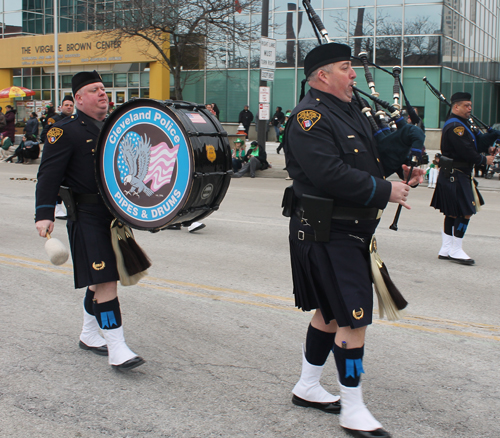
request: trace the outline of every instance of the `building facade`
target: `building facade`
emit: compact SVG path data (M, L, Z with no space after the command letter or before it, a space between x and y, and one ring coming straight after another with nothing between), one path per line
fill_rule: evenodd
M371 61L391 71L394 65L402 66L402 81L409 99L423 117L427 128L438 129L444 122L448 108L436 99L421 80L424 76L448 98L456 91L469 91L473 96L473 113L489 125L499 121L500 0L311 0L312 4L334 41L349 44L355 56L362 51L367 52ZM102 39L95 33L99 26L88 17L89 6L95 11L113 14L120 5L120 1L92 0L59 0L59 80L61 96L69 91L71 77L75 71L97 69L102 75L113 102L119 104L133 97L169 98L169 78L168 72L129 42ZM0 69L0 86L21 85L36 91L35 99L54 100L54 54L50 48L54 30L53 0L0 0L1 27L0 56L10 58ZM247 103L253 113L257 114L258 102L260 44L257 40L248 47L228 39L227 43L218 48L220 55L201 63L203 69L182 71L186 84L182 94L185 100L201 103L216 103L220 110L220 119L224 122L237 122L239 112ZM271 108L291 109L297 104L303 72L303 62L308 51L318 43L300 0L269 0L270 6L268 37L276 39L276 68L274 81L268 83L271 89ZM383 99L391 102L393 79L386 72L372 68L377 90ZM261 14L249 14L244 11L234 13L234 19L251 27L261 23ZM357 67L358 87L368 91L362 68ZM120 45L114 52L106 45Z

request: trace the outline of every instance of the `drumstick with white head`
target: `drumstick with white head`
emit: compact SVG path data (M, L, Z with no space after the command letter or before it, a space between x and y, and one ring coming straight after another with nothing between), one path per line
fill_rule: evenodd
M47 229L46 234L47 240L45 244L45 248L46 252L50 259L51 263L57 266L64 264L68 260L69 256L69 252L64 245L60 240L56 238L52 238L48 230Z

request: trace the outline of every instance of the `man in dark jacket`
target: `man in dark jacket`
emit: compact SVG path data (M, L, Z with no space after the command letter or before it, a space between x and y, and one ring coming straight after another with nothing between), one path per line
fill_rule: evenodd
M84 300L84 321L79 344L80 348L102 355L108 355L109 364L122 371L129 370L143 364L144 360L129 349L124 338L121 313L117 293L117 282L119 278L116 259L111 243L110 226L114 218L105 205L99 193L95 175L94 157L97 139L107 114L109 101L100 75L95 71L76 73L72 79L72 88L78 110L76 114L55 123L48 132L38 173L36 192L36 200L35 225L41 237L53 231L55 203L61 184L72 189L78 215L68 219L67 227L73 261L75 288L87 288ZM99 332L99 327L104 335L104 340Z
M415 171L409 185L403 182L386 180L383 168L368 120L351 101L356 74L350 62L351 52L350 46L332 43L316 47L305 57L304 70L311 89L291 114L287 123L284 146L287 169L293 180L292 202L290 206L290 233L289 238L295 305L305 311L316 309L307 332L300 379L293 389L293 403L299 406L315 408L330 413L340 413L340 425L355 436L369 438L390 436L363 403L360 381L366 329L372 323L373 291L370 258L370 242L379 222L382 211L390 201L405 206L410 186L422 181L422 169ZM326 360L333 348L340 387L340 397L328 393L319 382ZM404 165L403 170L408 175L408 168Z
M285 115L282 111L282 107L277 106L276 111L271 120L270 123L274 128L276 136L276 142L279 142L280 132L280 127L283 123L285 119Z
M31 138L33 135L38 138L38 120L36 112L32 112L29 119L28 120L24 129L25 134L27 138Z
M241 112L240 111L238 122L239 123L243 124L245 132L246 132L248 139L248 133L250 125L253 120L254 117L252 112L250 111L248 106L246 104L244 108Z

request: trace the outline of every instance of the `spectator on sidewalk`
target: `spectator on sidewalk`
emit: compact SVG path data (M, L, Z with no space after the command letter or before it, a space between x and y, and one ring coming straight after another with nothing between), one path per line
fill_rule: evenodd
M279 142L280 130L280 128L283 123L285 119L285 115L282 111L282 107L278 106L276 109L276 111L271 120L270 123L274 128L276 136L276 142Z
M241 123L244 127L245 132L247 135L247 139L248 137L249 129L250 125L254 118L253 114L249 109L248 105L245 105L243 110L240 112L239 116L238 123Z
M250 173L250 178L255 178L255 174L256 170L264 170L272 166L267 162L267 154L265 150L255 141L253 141L249 149L245 155L244 159L245 163L240 170L233 175L233 177L238 178L243 177L246 173Z
M28 120L24 129L25 136L30 139L33 135L38 138L38 125L39 123L38 118L36 112L32 112L29 119Z
M17 111L10 105L7 105L6 108L5 118L6 122L6 126L3 132L4 137L10 137L12 144L16 143L15 142L15 115Z

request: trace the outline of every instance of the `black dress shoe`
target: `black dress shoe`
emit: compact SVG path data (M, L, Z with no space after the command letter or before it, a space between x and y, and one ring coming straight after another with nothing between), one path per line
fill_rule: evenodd
M139 366L146 362L145 361L142 357L137 356L119 365L112 365L113 368L120 371L127 371Z
M438 255L438 259L449 260L450 258L451 257L447 256Z
M474 265L475 263L476 262L472 259L464 259L454 258L450 256L449 255L448 259L456 263L458 263L464 265Z
M292 403L298 406L305 407L310 407L321 410L327 413L339 414L341 409L341 405L340 400L335 402L325 403L311 402L298 397L294 394L292 398Z
M81 341L79 341L79 347L84 350L91 351L96 354L104 356L108 356L108 350L107 345L105 345L97 347L92 347L87 345Z
M388 432L383 429L382 428L371 431L351 430L353 429L342 428L352 436L360 438L391 438L391 436Z
M172 230L180 230L181 228L181 224L172 224L174 225L170 225L166 227L167 229Z

